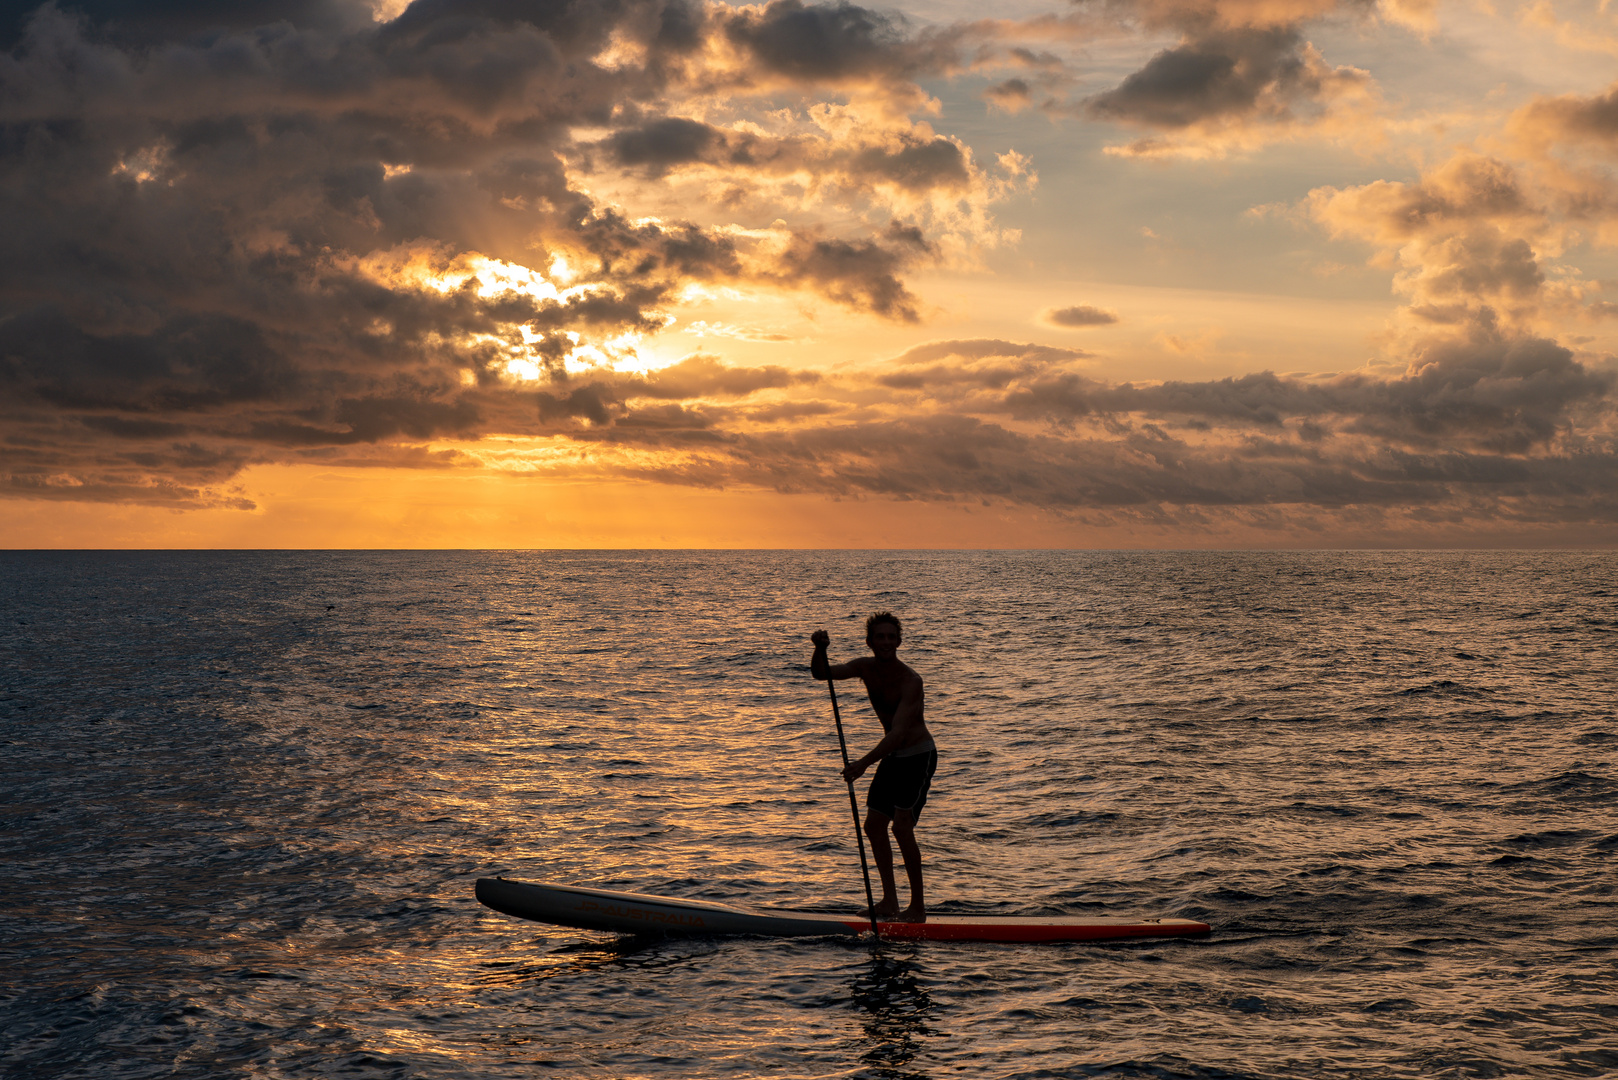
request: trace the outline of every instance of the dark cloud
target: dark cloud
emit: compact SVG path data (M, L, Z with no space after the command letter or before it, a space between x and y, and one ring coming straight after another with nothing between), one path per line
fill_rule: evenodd
M600 144L616 165L656 178L680 167L700 165L716 170L733 186L755 178L796 177L813 173L819 186L833 185L856 192L884 184L912 194L960 192L972 183L973 171L968 152L950 138L906 132L883 132L877 143L864 145L853 139L828 140L821 135L773 137L751 132L724 129L686 118L665 117L614 133Z
M821 378L814 372L797 372L775 365L752 368L735 368L726 366L714 357L697 355L671 366L652 372L640 380L623 382L631 391L648 397L683 399L710 396L745 396L765 389L777 389L817 383Z
M1050 310L1043 315L1044 321L1056 326L1071 328L1079 328L1111 325L1119 322L1119 317L1115 312L1086 305L1077 305L1068 307Z
M1618 84L1602 93L1588 96L1570 95L1535 100L1514 119L1518 127L1528 129L1539 136L1591 143L1610 152L1618 147Z
M26 469L14 467L0 477L0 496L55 501L136 503L178 510L225 509L250 511L257 505L245 496L220 493L216 487L192 487L168 478L163 473L177 471L177 462L155 460L141 464L138 478L124 481L96 477L67 484L54 482L54 476L34 477ZM218 470L217 479L222 479L237 471L245 461L237 460L230 469ZM0 454L0 462L9 455Z
M938 365L928 368L912 368L879 376L876 381L881 385L894 389L909 390L929 389L935 392L944 387L953 385L1003 389L1027 372L1027 365L1007 362L975 365L968 367L945 365Z
M479 413L475 403L467 400L436 401L415 397L394 396L347 399L337 402L333 418L335 422L346 426L346 430L331 430L314 426L272 421L255 424L251 430L253 436L266 442L290 446L324 446L377 441L397 436L423 440L442 435L470 436L478 429Z
M957 339L931 342L912 347L892 362L900 365L931 363L948 358L971 360L998 357L1024 359L1039 365L1049 365L1078 359L1089 355L1081 350L1030 343L1020 343L997 339Z
M638 7L632 0L591 0L587 3L576 0L414 0L381 32L384 40L432 38L436 42L457 40L480 33L486 25L508 30L517 27L533 27L559 43L569 45L582 41L597 42L604 40L605 31L618 24L625 13Z
M177 315L146 333L88 334L64 311L47 308L19 312L0 324L0 385L19 398L35 398L66 408L117 408L142 413L163 410L195 410L231 404L286 399L296 390L300 377L296 367L270 344L258 323L219 315Z
M1376 84L1367 71L1329 64L1304 34L1313 21L1346 14L1365 19L1377 11L1371 0L1072 0L1100 25L1130 34L1179 36L1177 43L1158 52L1115 87L1072 103L1052 97L1040 107L1052 115L1072 115L1144 129L1154 133L1125 145L1109 147L1107 152L1132 157L1182 154L1216 156L1304 131L1331 136L1365 136L1377 108Z
M966 155L959 145L948 139L936 137L929 139L906 139L897 147L869 147L860 151L853 159L855 173L888 180L901 188L916 192L965 187L970 178Z
M577 128L609 132L592 150L613 168L646 173L704 161L718 168L821 172L854 191L877 187L919 195L956 192L974 174L961 146L916 127L855 140L762 137L667 116L667 105L711 77L693 57L731 50L748 65L723 77L757 87L889 78L943 63L947 51L890 17L845 4L734 9L670 0L420 0L381 25L367 3L324 0L222 4L85 0L0 8L9 47L0 57L0 396L12 404L6 465L11 490L67 498L198 502L245 464L329 453L381 461L395 444L644 415L643 427L679 425L631 403L629 384L607 376L600 394L561 379L578 348L658 331L691 281L801 290L886 319L916 320L920 307L903 274L938 251L922 225L883 221L836 234L810 223L757 236L687 221L636 219L578 189L565 164L593 152L572 142ZM795 380L781 369L734 370L692 361L641 382L634 394L680 405L690 395L740 396ZM512 364L557 383L522 383ZM570 268L554 281L542 280L558 257ZM602 60L610 45L630 59Z
M1110 385L1069 373L1034 380L1008 394L1005 405L1016 416L1071 420L1098 415L1139 414L1150 417L1176 417L1242 427L1276 428L1289 421L1333 422L1344 432L1372 436L1384 442L1426 451L1456 446L1517 455L1546 446L1586 408L1607 409L1615 376L1586 368L1565 348L1542 338L1513 338L1481 330L1467 340L1446 340L1430 346L1416 358L1409 375L1389 380L1353 375L1326 381L1302 381L1264 373L1201 383L1171 381L1152 386Z
M549 421L582 419L601 426L610 423L613 417L613 408L620 403L611 389L599 383L593 383L587 386L576 388L565 394L544 392L538 394L539 415L542 420Z
M626 406L618 420L575 433L596 446L681 448L678 467L626 463L619 474L697 486L762 485L786 492L933 500L996 500L1070 513L1224 514L1286 508L1288 512L1450 514L1465 520L1494 516L1528 522L1618 523L1618 499L1590 497L1618 482L1618 442L1612 435L1614 373L1591 370L1554 342L1475 328L1469 338L1436 341L1414 356L1408 373L1392 378L1360 373L1328 379L1296 379L1264 373L1228 379L1143 385L1109 383L1070 369L1081 353L993 340L935 342L910 350L874 381L895 392L894 408L873 411L868 397L835 401L858 384L822 382L811 423L745 430L711 409L660 410L634 423ZM805 413L785 406L739 412L734 419L795 420Z
M250 446L202 437L191 439L179 424L165 428L161 421L126 421L116 416L75 417L21 413L11 410L0 417L0 497L19 497L57 501L102 501L137 502L178 509L218 508L253 509L252 501L229 487L229 480L256 458Z
M1012 78L990 86L982 92L983 98L993 104L1014 113L1031 105L1033 92L1028 82L1019 78Z
M723 149L727 140L723 132L703 122L682 118L661 118L642 126L616 132L606 140L606 146L619 165L649 167L657 173L671 166L711 160L714 150Z
M56 0L54 6L66 14L85 19L114 40L133 45L148 45L167 41L192 39L206 34L235 31L280 23L307 28L334 28L371 22L371 7L358 0L232 0L228 4L210 0ZM8 0L0 5L0 49L12 49L21 38L31 17L43 4L38 0Z
M915 323L919 318L918 302L899 278L900 270L932 252L931 246L918 229L895 224L887 230L882 240L850 241L799 236L779 258L776 275L787 284L808 284L832 298L855 307L863 307L879 315Z
M772 365L750 368L728 367L712 356L698 354L665 368L647 374L607 373L591 379L587 384L565 391L547 391L538 393L539 417L548 423L585 420L594 425L628 424L632 426L679 428L681 416L701 420L697 426L708 427L708 412L686 410L676 403L672 412L661 405L647 406L644 401L687 401L700 398L741 398L763 391L817 383L821 377L813 372L798 372Z
M1151 31L1174 30L1189 34L1220 28L1268 28L1294 25L1338 14L1361 16L1374 13L1378 0L1070 0L1074 5L1125 26Z
M916 123L840 136L743 124L727 128L678 115L685 93L749 95L822 84L861 88L956 69L964 33L914 33L896 18L847 4L776 3L744 9L657 0L418 2L387 25L352 4L119 4L37 9L0 63L0 493L27 498L135 501L172 508L251 505L233 479L251 464L296 461L336 466L482 467L432 441L540 433L590 449L591 469L667 482L916 499L998 500L1064 512L1389 507L1552 520L1613 520L1615 481L1611 377L1553 342L1485 319L1476 300L1527 302L1546 288L1530 239L1511 223L1535 211L1512 172L1473 158L1412 185L1375 185L1322 198L1321 219L1419 253L1422 308L1453 331L1417 353L1407 374L1307 380L1272 375L1134 386L1094 378L1082 351L993 339L926 342L873 371L817 376L776 366L733 367L703 355L648 374L583 369L587 350L660 328L690 282L798 289L889 320L918 321L922 308L904 276L948 249L921 210L934 198L957 205L982 182L963 146ZM1274 123L1326 106L1354 77L1324 66L1297 28L1334 5L1153 3L1116 8L1182 39L1090 105L1096 116L1173 133L1227 123ZM882 189L897 210L839 215L872 226L724 229L607 207L577 179L593 167L635 184L705 169L741 184L809 175L839 197ZM1029 52L1006 95L1043 93L1053 61ZM1060 325L1097 325L1102 314L1080 306L1049 314Z
M1618 523L1618 501L1589 498L1618 479L1618 456L1609 451L1575 456L1529 457L1450 451L1428 453L1360 445L1329 456L1286 442L1216 444L1174 437L1148 425L1123 428L1106 437L1068 438L1031 434L972 417L922 416L911 419L830 424L758 434L707 435L682 444L698 454L675 467L631 465L622 471L648 480L699 486L760 485L784 492L947 501L999 501L1060 511L1214 512L1275 507L1373 511L1467 505L1469 514L1492 512L1531 519ZM591 431L591 441L647 445L646 432Z
M881 386L908 391L925 391L931 395L948 395L985 389L1004 390L1015 382L1042 378L1051 371L1087 355L1081 351L993 339L967 339L932 342L913 347L890 362L899 369L878 376L877 381Z
M839 83L863 80L888 81L946 69L954 60L954 50L949 36L910 34L901 16L842 2L831 4L804 4L796 0L774 0L760 9L747 9L722 16L725 33L733 43L747 51L769 73L805 83Z
M1267 28L1213 31L1155 55L1142 69L1125 78L1117 88L1089 98L1085 108L1094 118L1174 131L1213 119L1251 117L1262 114L1269 120L1286 118L1295 106L1320 100L1328 91L1330 72L1304 54L1301 32L1288 26Z
M87 427L125 439L167 439L182 435L190 430L187 425L155 420L131 419L116 415L98 416L91 415L78 418Z
M1524 453L1548 443L1576 419L1582 406L1595 406L1605 410L1615 381L1611 373L1590 371L1562 346L1541 338L1513 338L1479 333L1470 340L1439 342L1420 356L1411 375L1379 385L1362 385L1353 389L1372 401L1351 423L1351 429L1424 447L1439 446L1451 441L1504 453Z
M804 401L789 401L748 409L742 414L747 420L759 423L791 423L808 419L826 416L839 412L839 407L829 402L816 400Z

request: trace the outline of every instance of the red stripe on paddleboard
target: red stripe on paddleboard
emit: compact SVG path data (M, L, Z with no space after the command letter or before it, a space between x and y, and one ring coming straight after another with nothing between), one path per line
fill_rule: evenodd
M1186 920L1165 923L1151 922L1109 925L1077 925L1054 923L1000 923L931 922L923 923L879 922L878 927L881 937L923 940L958 940L1037 943L1043 942L1100 940L1193 935L1212 932L1208 924ZM844 920L843 924L852 930L862 932L870 930L867 920Z

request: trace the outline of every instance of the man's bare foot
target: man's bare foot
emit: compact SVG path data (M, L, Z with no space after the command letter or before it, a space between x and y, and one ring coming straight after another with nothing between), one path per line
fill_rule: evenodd
M894 915L892 921L903 923L924 923L927 917L924 906L912 904L909 908Z
M892 920L899 918L899 910L896 899L884 899L876 904L874 908L861 909L860 915L869 919L874 915L875 919Z

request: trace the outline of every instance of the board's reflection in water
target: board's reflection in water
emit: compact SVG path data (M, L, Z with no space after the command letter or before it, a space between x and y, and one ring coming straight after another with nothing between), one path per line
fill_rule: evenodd
M861 1060L870 1070L865 1075L883 1080L928 1080L928 1074L914 1064L925 1038L936 1033L932 1023L936 1007L911 957L887 952L891 945L874 950L870 964L855 980L852 991L854 1007L860 1011L865 1040Z

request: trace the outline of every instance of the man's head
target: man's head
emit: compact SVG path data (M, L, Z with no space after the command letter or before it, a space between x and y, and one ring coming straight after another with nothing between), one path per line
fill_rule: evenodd
M902 643L902 629L899 619L890 612L884 611L872 614L866 621L866 644L879 654L885 652L889 655Z

